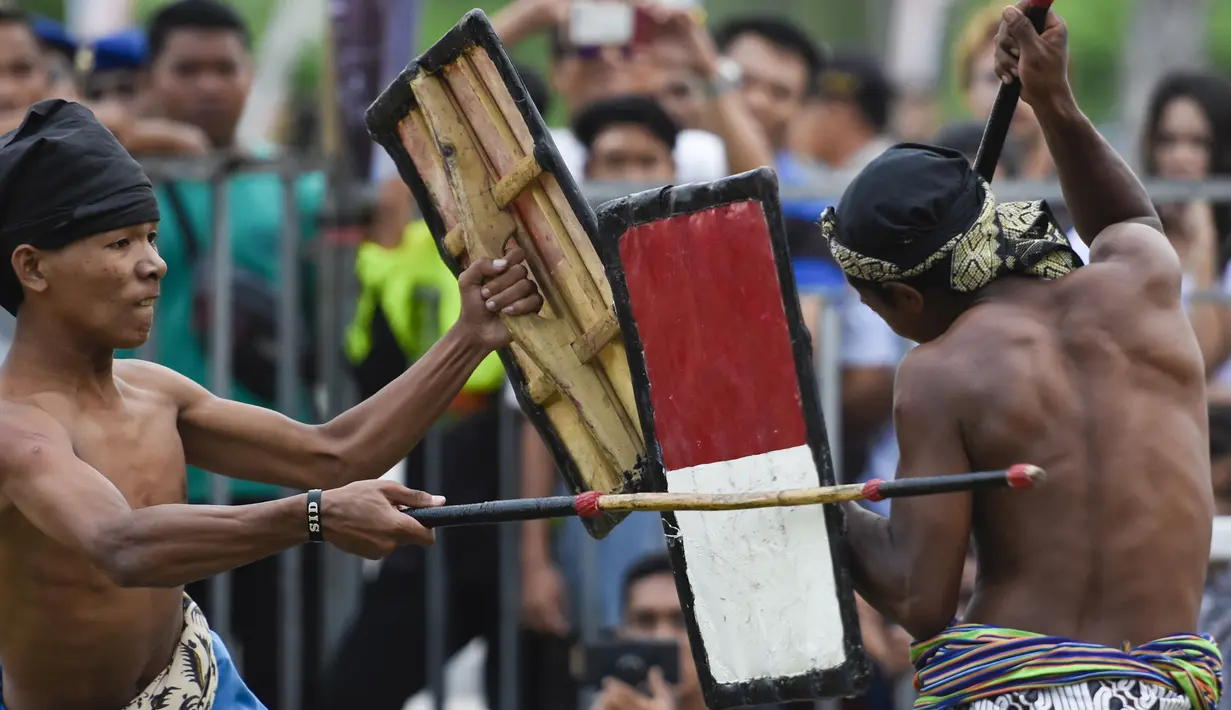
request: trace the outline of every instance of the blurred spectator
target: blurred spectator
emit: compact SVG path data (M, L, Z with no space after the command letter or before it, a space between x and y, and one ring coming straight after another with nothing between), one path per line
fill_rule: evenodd
M824 66L822 54L816 43L788 20L769 16L743 16L730 21L714 31L717 47L730 62L724 62L724 80L737 84L745 105L764 133L774 154L774 166L782 183L804 183L812 179L814 172L807 159L791 154L789 146L790 125L803 111L806 98L815 90L817 78Z
M197 127L204 131L215 149L235 150L236 129L251 89L253 72L249 33L242 20L232 7L217 0L178 0L161 9L150 22L148 40L150 64L148 78L151 95L151 110L160 116Z
M930 141L938 146L945 147L962 152L972 164L975 162L985 129L985 123L980 121L958 121L945 125ZM1003 147L994 177L996 179L1016 179L1020 177L1021 163L1021 154L1017 143L1008 143Z
M864 648L873 664L873 671L869 688L861 697L841 701L842 710L894 710L897 690L903 680L911 677L914 670L909 658L910 636L899 626L889 622L878 612L857 595L856 605Z
M893 91L877 60L860 54L842 53L831 58L818 78L815 96L809 101L811 105L806 120L797 121L792 128L804 132L803 140L809 156L817 159L835 173L852 177L894 142L887 135Z
M699 678L692 656L682 607L680 603L670 560L664 553L641 558L628 569L622 581L621 600L622 611L619 625L615 629L616 636L621 639L674 641L679 647L679 684L672 688L652 675L650 682L651 697L615 678L605 678L602 691L595 699L592 710L706 710Z
M721 57L714 40L692 10L650 6L645 11L653 27L649 48L645 53L652 90L675 120L685 129L684 135L714 135L721 139L726 169L709 178L701 174L694 176L689 165L677 164L680 182L700 182L773 165L774 157L771 143L738 90L740 71L734 60ZM682 91L686 85L694 89L688 95ZM697 127L711 133L698 132Z
M259 157L275 154L271 146L236 146L236 127L251 85L252 68L247 27L231 6L214 0L180 0L165 5L152 17L148 30L150 61L146 81L152 110L162 117L200 129L215 150ZM211 385L211 370L205 340L209 326L199 307L209 303L212 284L207 275L194 271L198 263L189 255L210 255L214 228L211 183L178 178L156 186L162 217L159 230L160 254L168 264L152 338L154 359L203 385ZM262 322L247 315L269 302L258 297L277 293L283 269L302 267L279 263L279 244L284 220L282 179L274 172L252 171L227 179L228 223L235 275L250 285L247 299L236 303L233 322L238 330ZM232 577L233 640L237 659L251 688L273 707L279 706L278 672L279 580L276 556L237 570ZM325 185L323 174L310 172L295 181L301 236L305 244L315 237ZM235 400L275 408L270 381L256 382L238 367L229 392ZM276 334L253 328L232 333L238 355L234 361L272 358L272 353L252 352ZM280 494L275 487L235 480L230 487L233 502L240 504L267 500ZM209 501L209 479L202 470L188 469L188 499L193 503ZM190 585L188 590L207 612L212 608L208 580ZM304 566L305 589L315 590L313 551L308 549ZM317 619L311 598L305 601L305 636L311 638ZM306 390L299 393L303 407L287 415L309 419ZM306 288L304 315L311 313L311 290Z
M958 42L955 67L958 80L969 110L976 119L986 122L1001 83L994 69L994 39L1000 25L1005 2L994 0L971 16L961 34ZM1011 126L1010 139L1016 142L1023 159L1019 174L1024 179L1044 179L1054 174L1054 166L1037 119L1031 107L1024 102L1019 102Z
M650 48L651 59L655 67L655 75L658 80L652 87L655 97L682 129L707 129L707 82L695 65L689 47L669 36L656 37Z
M573 131L586 150L584 176L587 181L624 181L666 185L674 180L676 172L673 155L679 133L677 125L654 99L641 96L626 96L596 102L582 111L574 121Z
M406 371L460 317L461 305L456 278L441 258L427 224L421 218L404 227L399 243L387 246L373 241L361 245L355 267L363 288L354 321L347 332L347 356L354 366L361 397L368 398ZM426 685L426 551L421 547L400 548L380 564L376 577L365 584L359 614L350 624L323 675L319 694L321 710L352 708L396 710ZM506 376L498 355L492 352L476 369L436 427L440 442L443 489L438 491L453 503L474 503L500 498L499 393ZM449 599L446 654L450 656L477 637L487 640L486 681L489 707L495 707L499 694L499 598L504 592L499 579L498 526L469 526L441 532ZM563 708L575 700L568 687L536 685L537 638L528 634L520 651L522 706L537 708ZM421 442L408 456L399 479L410 488L426 489L426 442ZM560 667L552 674L558 679L566 673L564 642L559 642Z
M549 73L549 84L562 101L567 115L571 117L591 102L614 95L639 92L645 80L644 73L627 48L614 46L580 49L568 43L568 25L571 0L513 0L492 17L493 26L506 47L511 48L530 36L544 31L549 34L552 52Z
M1197 180L1231 174L1231 82L1221 76L1204 72L1183 71L1165 76L1156 88L1148 106L1142 144L1144 172L1151 177L1178 180ZM1231 205L1191 201L1157 206L1166 234L1176 249L1184 269L1186 293L1231 288L1231 270L1227 270L1228 238L1231 234ZM1214 390L1224 390L1231 381L1231 368L1224 367L1231 350L1231 311L1226 304L1204 299L1190 299L1187 305ZM1211 396L1221 399L1222 395L1216 391Z
M50 96L52 83L51 75L37 37L26 15L19 10L0 8L0 133L17 127L29 106Z
M29 106L48 97L51 92L52 81L43 50L28 17L19 10L0 7L0 133L5 133L19 126ZM0 360L6 355L11 344L15 328L15 317L4 311L0 316Z
M533 69L515 62L514 66L533 105L542 117L546 117L550 112L552 105L550 88L539 73Z
M545 31L550 35L551 53L550 84L564 105L570 125L587 105L604 99L631 94L663 95L673 77L690 74L701 82L705 131L691 124L680 132L675 150L677 181L682 183L712 181L732 173L754 169L770 162L770 151L741 102L726 94L735 85L721 78L717 51L705 30L689 11L651 6L644 11L653 28L647 40L624 46L576 47L569 40L569 0L515 0L493 18L493 24L507 47L536 32ZM574 175L583 175L585 150L569 128L554 128L550 134L568 170ZM679 109L679 102L667 104Z
M97 100L80 96L73 81L72 64L66 65L66 54L76 49L76 44L60 24L43 18L31 20L20 11L0 8L0 132L17 128L30 105L48 98L58 97L84 102L133 155L202 155L209 147L203 134L193 127L139 116L131 104L102 98Z
M79 45L76 39L63 24L43 16L35 15L29 18L33 29L39 39L51 84L50 93L46 98L54 97L69 100L76 100L80 98L79 88L76 84L75 78L76 70L75 63Z
M93 102L112 102L136 111L140 77L147 58L146 40L143 30L132 28L100 38L94 42L90 50L92 61L84 81L83 93L86 100Z

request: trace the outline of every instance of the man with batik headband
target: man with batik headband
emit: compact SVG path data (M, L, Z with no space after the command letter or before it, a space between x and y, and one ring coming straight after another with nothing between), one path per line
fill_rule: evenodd
M874 160L846 190L837 208L830 207L822 214L821 225L833 256L853 283L866 287L897 282L938 285L959 294L973 294L1004 274L1018 274L1053 280L1082 265L1044 201L997 203L990 186L975 173L962 153L944 148L914 144L898 144Z
M159 211L151 183L110 131L81 105L57 99L34 104L16 130L0 136L0 244L10 255L10 266L0 271L0 306L17 316L15 339L0 372L0 579L0 710L64 710L184 708L251 710L264 708L239 677L223 643L183 589L184 584L240 567L303 543L328 541L342 550L378 560L405 544L430 544L434 536L399 508L440 505L444 499L377 479L411 450L485 357L510 341L499 315L536 313L542 302L517 249L498 260L477 260L458 278L462 303L459 321L416 364L370 399L321 426L307 426L266 409L217 398L183 376L143 360L114 360L115 349L139 347L148 337L165 264L154 247ZM185 463L247 480L309 492L277 500L242 506L185 505Z
M1083 266L1043 202L997 203L991 190L957 152L920 145L899 145L869 164L821 221L835 257L864 301L899 333L921 344L903 360L895 380L894 425L900 451L898 478L1003 468L1026 461L1048 470L1048 484L1030 491L966 493L894 501L888 518L845 503L847 554L857 591L875 608L912 634L919 710L950 708L1122 708L1126 710L1212 710L1221 698L1221 655L1210 637L1195 634L1214 513L1201 353L1180 301L1181 267L1141 183L1077 107L1066 78L1066 27L1053 13L1040 36L1023 14L1024 3L1006 10L997 39L997 74L1003 82L1021 78L1023 99L1034 109L1056 163L1065 199L1080 234L1092 236L1089 263ZM971 534L978 563L974 593L959 623L954 618Z

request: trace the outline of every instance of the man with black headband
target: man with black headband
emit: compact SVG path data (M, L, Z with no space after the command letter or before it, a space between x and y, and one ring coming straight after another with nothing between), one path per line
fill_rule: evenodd
M894 500L888 519L851 504L844 506L852 574L861 596L912 634L919 710L942 708L1115 708L1148 710L1212 710L1221 695L1221 656L1211 638L1195 634L1213 517L1202 357L1181 303L1181 268L1142 184L1078 108L1066 79L1067 41L1065 23L1052 13L1041 36L1023 15L1027 0L1006 10L997 38L997 75L1004 81L1021 78L1022 95L1040 121L1078 232L1091 238L1089 265L1083 265L1042 202L1001 203L956 150L900 144L867 165L821 222L834 256L864 300L898 333L920 343L902 362L895 381L895 427L900 449L899 478L996 469L1027 461L1049 471L1047 485L1034 489ZM973 533L978 569L975 592L961 622L954 622L968 541Z
M457 394L477 363L510 339L498 315L535 313L543 304L517 250L500 260L477 260L459 277L463 313L453 328L408 371L367 401L321 426L304 425L271 411L217 398L181 375L148 362L112 359L115 349L138 347L148 338L164 264L154 245L159 212L149 180L106 128L81 105L54 99L34 104L17 130L0 136L0 240L11 257L11 267L0 272L0 305L17 316L16 340L0 370L0 620L0 710L184 708L250 709L263 707L241 681L224 647L182 585L253 562L303 543L328 541L343 550L377 560L404 544L431 544L434 535L398 509L442 504L443 499L376 479L406 455ZM185 463L247 480L309 491L305 494L247 506L185 505Z

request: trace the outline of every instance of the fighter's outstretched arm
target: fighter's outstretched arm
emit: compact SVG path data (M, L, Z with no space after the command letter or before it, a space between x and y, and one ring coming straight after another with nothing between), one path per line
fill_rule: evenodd
M56 542L82 553L119 586L174 586L216 574L246 564L308 541L305 495L249 506L225 507L185 505L163 505L133 511L120 491L105 477L74 454L71 441L62 426L39 409L9 405L0 416L0 499L17 508L34 526Z
M525 254L519 249L511 251L502 266L488 260L478 260L458 278L463 301L461 318L417 363L372 397L322 425L306 425L272 411L216 397L189 380L164 370L160 386L173 393L180 408L179 427L188 463L230 476L299 489L339 487L353 481L377 478L389 470L414 447L455 398L477 365L509 336L498 318L501 312L517 315L537 312L543 302L522 263Z
M918 638L927 638L945 629L956 614L962 573L971 529L972 494L968 492L893 500L891 517L885 518L852 503L843 504L847 522L848 556L856 589L871 606ZM945 386L953 384L944 364L917 348L901 363L895 385L894 423L900 451L897 479L971 471L959 430L960 395Z

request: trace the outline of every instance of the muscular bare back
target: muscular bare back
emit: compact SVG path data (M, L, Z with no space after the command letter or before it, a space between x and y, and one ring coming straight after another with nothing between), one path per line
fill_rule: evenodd
M0 499L0 577L7 581L0 588L0 658L3 662L4 701L11 707L31 708L122 707L166 667L182 629L182 588L119 588L83 554L48 538L6 500ZM184 453L176 425L178 409L175 400L157 388L157 375L146 363L120 360L114 367L119 399L111 402L46 392L33 392L8 378L0 379L1 416L25 420L50 416L67 432L76 455L106 477L134 509L169 503L184 503L186 492Z
M975 495L971 516L980 567L977 590L964 620L1119 647L1126 642L1136 645L1195 628L1214 512L1209 469L1203 364L1195 337L1179 300L1179 284L1155 283L1114 255L1117 240L1139 239L1144 226L1114 226L1098 238L1091 264L1058 280L1010 279L989 286L986 300L965 312L943 337L920 348L917 355L941 363L962 394L956 414L972 469L997 469L1023 461L1043 466L1050 474L1046 485L1025 493L1003 491ZM1169 249L1160 234L1148 248Z

